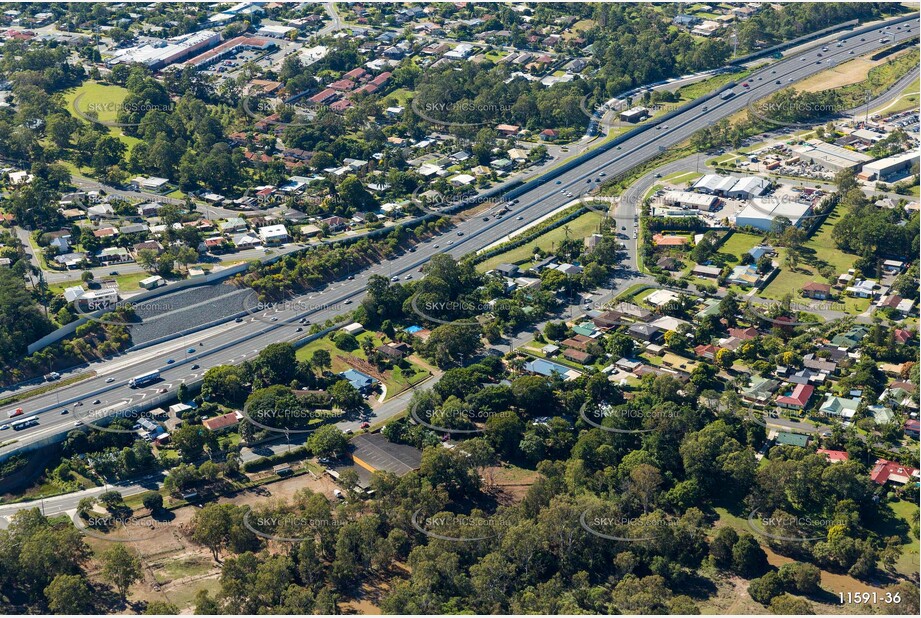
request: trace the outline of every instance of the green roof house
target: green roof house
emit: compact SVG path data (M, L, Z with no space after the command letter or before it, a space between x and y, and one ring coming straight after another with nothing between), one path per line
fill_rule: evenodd
M807 435L788 432L779 432L774 441L778 444L802 447L807 447L810 437Z

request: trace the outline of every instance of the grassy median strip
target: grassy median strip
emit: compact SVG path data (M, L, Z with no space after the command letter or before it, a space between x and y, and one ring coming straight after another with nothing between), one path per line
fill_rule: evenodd
M29 399L33 397L45 394L59 388L73 384L96 376L96 371L90 371L78 375L56 381L52 383L48 383L41 386L0 400L0 406L8 405Z

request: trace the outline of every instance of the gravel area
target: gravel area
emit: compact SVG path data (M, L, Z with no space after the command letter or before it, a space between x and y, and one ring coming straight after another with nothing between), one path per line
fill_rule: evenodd
M206 324L224 317L233 315L245 310L253 305L253 290L225 284L204 285L155 298L134 305L135 314L142 322L130 326L132 341L135 345L168 336L187 329Z

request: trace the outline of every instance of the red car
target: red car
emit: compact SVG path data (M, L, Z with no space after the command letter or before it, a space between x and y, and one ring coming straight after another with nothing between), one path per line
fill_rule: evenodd
M366 429L370 427L370 423L366 422L364 422L360 425L360 429Z
M745 81L742 85L743 87L748 88L749 86L750 85L746 82Z

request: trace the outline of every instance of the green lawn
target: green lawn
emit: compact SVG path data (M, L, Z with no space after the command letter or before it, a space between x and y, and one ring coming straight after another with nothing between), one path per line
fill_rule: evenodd
M384 100L392 99L396 101L397 105L404 106L410 97L415 95L414 91L404 88L400 88L395 90L386 96Z
M552 229L525 244L505 252L496 255L478 264L477 269L482 272L490 270L502 263L522 264L529 261L538 247L546 251L551 251L557 243L567 238L584 238L597 231L602 217L598 212L588 212L563 225Z
M736 259L736 263L740 263L743 255L763 240L763 237L751 234L740 232L732 232L730 236L720 247L718 252L733 255Z
M95 111L99 120L103 122L116 122L118 110L128 93L127 89L120 86L103 84L91 81L87 81L79 87L70 89L64 92L64 97L67 109L73 115L83 121L87 121L82 117L89 115L88 111ZM110 134L121 140L128 148L129 153L135 144L140 143L139 139L127 135L118 127L107 127ZM76 110L73 103L80 97Z
M710 93L728 83L734 81L742 81L752 72L749 70L737 73L728 73L714 76L705 80L684 86L680 88L676 91L680 98L681 103L690 101Z
M908 109L918 109L919 105L919 92L921 92L921 78L916 79L903 90L895 103L890 102L873 111L872 113L891 114Z
M493 50L485 54L485 58L495 63L499 62L500 60L509 54L506 52L495 50Z
M332 359L332 373L339 373L352 368L343 358L348 354L367 361L367 356L360 347L350 352L339 349L329 337L322 337L311 342L297 350L296 355L297 360L308 360L314 352L320 349L328 350ZM430 372L410 361L406 361L416 372L407 378L399 367L384 373L384 384L387 388L387 400L409 387L422 381L429 376ZM369 331L355 336L360 345L363 340L370 340L375 348L379 346L384 342Z
M900 535L905 541L901 547L903 552L896 564L896 570L905 576L909 576L918 570L919 550L919 539L911 530L911 526L919 520L919 506L909 501L901 500L889 504L896 520L888 522L875 531L884 536ZM903 535L899 533L907 532Z
M831 266L838 274L847 272L853 265L858 256L846 253L837 248L832 238L832 231L840 216L836 209L826 220L821 227L803 246L804 259L798 264L796 272L792 272L787 268L783 267L781 272L762 293L764 297L778 299L788 292L798 297L800 288L810 281L827 282L818 272L818 266L824 262ZM869 305L869 299L843 298L849 313L864 311ZM787 250L779 247L777 260L783 265Z
M699 177L700 173L693 171L679 171L665 176L662 180L678 185L683 184Z
M151 276L149 273L143 272L139 273L133 273L115 276L113 277L118 284L120 291L132 291L140 289L139 282L142 280ZM57 294L63 294L64 288L78 285L83 285L83 282L78 278L72 280L51 284L49 286L49 290Z

